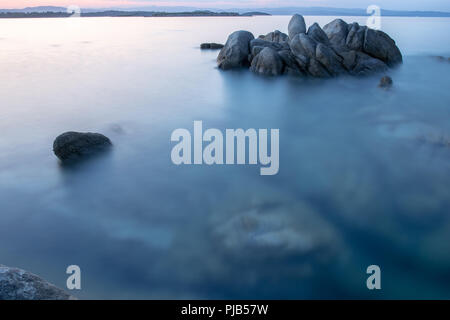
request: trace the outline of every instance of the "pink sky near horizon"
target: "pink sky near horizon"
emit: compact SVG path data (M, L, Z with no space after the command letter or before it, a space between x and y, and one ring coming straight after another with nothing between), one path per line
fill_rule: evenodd
M225 0L197 1L182 0L176 1L156 1L122 0L0 0L0 8L15 9L19 9L27 7L44 6L56 6L67 7L73 5L86 8L116 7L123 6L184 6L203 7L226 6L257 6L272 5L279 1L269 0L249 0L245 1L233 0L229 1ZM299 1L307 4L320 2L320 0L307 0L305 1Z
M179 6L215 8L230 8L244 7L248 8L293 6L298 7L309 7L314 6L348 8L364 8L374 3L386 9L397 10L429 10L450 11L450 1L448 0L380 0L0 0L0 8L5 9L13 9L40 6L56 6L67 7L73 5L83 8L131 7L136 6L144 7L147 6Z

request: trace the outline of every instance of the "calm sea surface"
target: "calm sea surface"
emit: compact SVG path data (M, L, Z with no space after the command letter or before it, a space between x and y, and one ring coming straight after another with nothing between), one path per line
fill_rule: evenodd
M380 76L361 79L342 78L325 81L283 78L265 79L246 72L220 72L214 64L218 51L199 51L200 42L225 42L228 33L244 28L258 35L278 29L286 33L289 16L265 17L170 18L0 19L0 264L20 267L38 274L60 287L65 287L67 265L76 264L82 269L82 290L73 294L86 298L450 298L450 63L436 60L429 55L450 55L450 18L382 18L382 29L394 37L404 56L404 65L390 73L395 87L388 92L376 88ZM204 128L280 128L280 172L274 176L259 176L259 166L174 166L170 159L172 131L178 128L193 130L193 120L202 120ZM54 137L69 130L102 132L114 142L113 152L74 167L62 167L51 151ZM366 267L372 264L381 266L383 289L375 293L366 289ZM305 17L308 25L316 21L322 26L336 17ZM363 17L344 17L345 21L366 23Z

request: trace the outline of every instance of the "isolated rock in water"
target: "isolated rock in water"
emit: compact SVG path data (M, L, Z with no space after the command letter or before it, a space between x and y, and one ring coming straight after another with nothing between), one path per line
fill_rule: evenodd
M330 43L328 38L325 32L320 27L317 23L315 23L309 27L307 34L309 37L317 42L322 43L326 45L329 45Z
M390 38L387 34L381 31L367 28L365 33L365 37L364 42L363 51L374 57L379 59L385 62L389 66L394 66L402 62L402 56L399 49L396 45L394 40Z
M283 69L284 65L283 61L276 51L269 47L265 47L253 60L250 69L254 72L261 75L271 76L280 75L283 73Z
M346 22L345 22L341 19L336 19L331 22L326 25L325 25L323 29L327 36L330 41L331 44L337 47L341 47L345 46L348 33L348 26Z
M76 298L39 277L26 271L16 268L12 268L0 265L0 300L74 300Z
M331 75L336 76L340 74L346 73L346 71L342 65L342 58L335 53L331 48L321 43L319 43L316 48L316 58L327 70Z
M295 14L291 19L288 25L288 31L289 37L291 40L297 35L302 33L306 33L306 25L303 16L299 15L300 14Z
M393 81L391 77L387 76L383 76L380 80L379 85L377 85L381 88L385 88L386 89L392 87L393 83Z
M448 58L447 58L443 56L431 56L438 61L443 62L450 62L450 57Z
M57 137L54 142L53 146L53 150L55 154L59 159L63 161L75 159L93 154L104 150L112 146L111 141L105 136L101 134L97 133L66 132Z
M279 31L280 30L276 30L273 32L271 32L264 36L260 36L259 39L272 42L279 43L287 42L289 39L288 35Z
M247 31L236 31L231 34L228 38L227 42L221 50L218 56L217 61L218 67L224 70L228 70L228 69L244 67L249 65L248 57L250 53L250 41L254 39L253 34Z
M223 44L213 43L202 43L200 46L200 48L204 50L204 49L208 49L215 50L223 48L224 46Z

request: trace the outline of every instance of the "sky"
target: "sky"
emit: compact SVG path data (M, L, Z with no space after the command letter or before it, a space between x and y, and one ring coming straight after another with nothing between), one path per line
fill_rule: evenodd
M33 6L45 6L49 5L66 7L71 5L75 5L84 8L118 7L123 6L129 7L138 6L185 6L215 8L252 7L252 8L263 7L305 6L317 6L347 8L365 8L369 5L374 4L379 5L381 8L395 10L425 10L450 11L450 0L344 0L191 0L167 0L163 1L155 0L0 0L0 8L21 8Z

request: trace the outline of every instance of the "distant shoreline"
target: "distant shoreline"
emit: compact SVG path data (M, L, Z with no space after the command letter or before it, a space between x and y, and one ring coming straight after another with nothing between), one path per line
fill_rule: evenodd
M234 12L218 12L204 11L182 12L159 12L137 11L104 11L100 12L82 12L78 15L83 18L94 17L237 17L260 16L270 16L270 14L259 12L250 12L241 14ZM0 19L3 18L65 18L73 16L75 13L59 12L0 12Z

